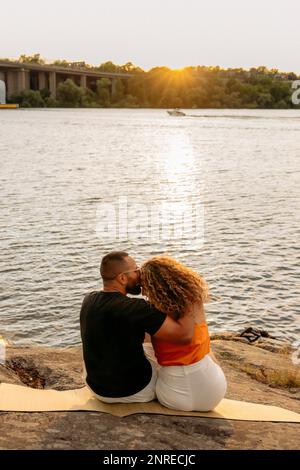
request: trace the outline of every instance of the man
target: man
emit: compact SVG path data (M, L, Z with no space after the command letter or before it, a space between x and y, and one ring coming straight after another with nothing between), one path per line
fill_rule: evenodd
M190 314L176 321L167 316L153 307L142 298L129 298L127 294L137 295L141 293L139 269L134 259L125 252L121 251L115 251L104 256L101 262L100 272L103 280L103 290L90 292L84 298L80 315L80 322L84 361L86 370L86 384L97 397L106 403L123 402L146 402L155 399L156 365L143 342L146 333L166 341L177 343L189 343L193 337L194 319Z

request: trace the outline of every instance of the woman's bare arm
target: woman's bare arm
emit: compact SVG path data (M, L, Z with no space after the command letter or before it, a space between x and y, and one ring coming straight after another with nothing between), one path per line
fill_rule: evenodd
M164 322L158 331L153 335L154 337L165 341L182 344L190 344L192 340L194 333L194 316L190 313L186 313L176 321L171 318L172 317L167 316Z

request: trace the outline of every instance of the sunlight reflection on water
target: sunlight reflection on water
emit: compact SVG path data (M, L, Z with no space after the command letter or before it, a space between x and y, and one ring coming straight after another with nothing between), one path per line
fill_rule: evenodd
M203 274L210 284L212 300L206 307L210 331L238 330L248 324L257 325L276 335L294 340L299 339L299 239L300 111L212 110L188 110L185 118L169 117L164 110L25 110L0 114L1 199L0 224L2 235L0 272L1 334L19 344L36 342L56 346L71 345L79 342L79 312L83 295L89 290L100 287L98 270L101 256L113 249L126 249L141 262L152 255L166 252ZM121 197L126 198L131 213L129 222L133 228L129 237L117 241L115 237L101 238L97 232L97 211L103 202L115 206ZM151 213L164 204L170 214L176 208L171 232L167 239L146 235ZM204 208L204 238L200 228L194 234L190 215L186 233L176 232L188 207ZM139 213L134 204L140 204L142 209ZM142 229L135 224L142 221Z

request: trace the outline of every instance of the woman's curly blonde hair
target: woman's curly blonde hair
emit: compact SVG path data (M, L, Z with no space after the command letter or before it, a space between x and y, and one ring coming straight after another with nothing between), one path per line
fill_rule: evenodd
M202 304L209 300L208 286L203 278L191 269L185 266L169 256L155 256L143 264L140 271L143 293L152 305L162 312L175 318L178 318L183 315L185 309L192 304L198 302Z

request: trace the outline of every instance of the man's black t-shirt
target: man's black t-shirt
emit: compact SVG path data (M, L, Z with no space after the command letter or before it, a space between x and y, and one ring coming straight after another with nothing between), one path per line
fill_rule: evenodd
M152 374L151 366L144 354L142 343L146 332L151 335L156 334L167 316L156 309L143 299L130 298L118 292L111 292L95 291L86 295L82 304L80 318L81 335L83 346L83 355L87 373L86 382L95 393L105 397L125 397L139 392L150 382Z

